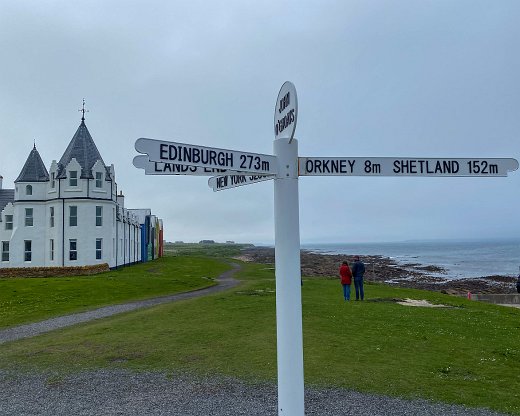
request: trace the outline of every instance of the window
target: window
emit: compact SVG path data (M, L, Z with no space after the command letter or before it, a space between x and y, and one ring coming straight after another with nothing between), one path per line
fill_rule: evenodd
M32 260L32 241L30 240L24 240L24 261L29 262Z
M5 218L5 229L8 230L12 230L13 228L13 215L5 215L4 220Z
M54 218L55 220L54 211L54 207L50 207L50 227L54 227L55 225L55 223Z
M25 226L33 226L33 208L25 208Z
M96 188L102 188L103 175L102 172L96 172Z
M102 259L102 239L96 239L96 259L98 260Z
M2 245L1 261L9 261L9 241L2 241L1 245Z
M52 172L51 175L51 188L54 189L56 184L55 172Z
M103 207L101 206L96 206L96 226L102 226L102 215Z
M74 187L76 187L78 183L77 180L77 171L70 171L69 174L69 186Z
M27 185L26 188L26 195L30 195L28 196L32 195L32 187L31 185Z
M77 226L77 206L70 206L69 209L69 226Z
M52 262L54 259L54 239L50 239L49 252L49 257Z
M75 239L70 239L69 242L69 260L73 261L77 260L77 240Z

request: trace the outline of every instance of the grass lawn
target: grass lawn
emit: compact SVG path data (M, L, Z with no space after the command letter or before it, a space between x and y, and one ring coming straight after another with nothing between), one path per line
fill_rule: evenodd
M216 277L230 267L218 260L199 257L164 257L151 262L130 266L113 271L91 276L44 278L24 278L0 279L0 328L41 320L51 317L91 309L95 307L192 290L213 285L213 281L204 277Z
M520 415L520 310L481 303L431 292L396 288L384 285L366 285L367 301L344 303L338 281L325 279L303 279L303 309L305 375L306 385L334 386L411 398L417 397L478 407L485 407ZM0 346L0 368L14 368L37 369L67 372L95 368L127 368L139 370L181 371L229 375L249 380L276 381L275 281L272 269L263 265L247 264L239 275L244 281L242 285L225 293L160 306L114 317L41 336ZM446 308L421 308L398 305L393 299L406 297L426 300L450 306Z
M166 243L164 248L165 252L169 255L186 256L184 255L193 256L198 256L217 257L221 258L237 256L240 255L243 248L251 247L254 245L248 244L238 244L216 243L211 244L189 243Z

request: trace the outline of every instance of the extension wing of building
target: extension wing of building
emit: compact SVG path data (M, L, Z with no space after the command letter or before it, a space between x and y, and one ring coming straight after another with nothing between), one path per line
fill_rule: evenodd
M162 255L162 222L148 209L126 209L123 195L116 185L114 165L106 166L82 118L81 123L58 163L53 160L48 171L45 166L36 147L32 149L15 183L15 189L4 189L0 175L0 268L82 266L106 263L112 268L127 264L154 259Z

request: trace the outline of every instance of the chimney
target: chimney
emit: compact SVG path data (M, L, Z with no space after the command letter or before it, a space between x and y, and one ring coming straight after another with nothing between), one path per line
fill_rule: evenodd
M2 187L3 178L0 174L0 189L1 191Z
M119 195L117 195L117 203L121 206L119 207L124 208L124 196L122 192L121 190Z

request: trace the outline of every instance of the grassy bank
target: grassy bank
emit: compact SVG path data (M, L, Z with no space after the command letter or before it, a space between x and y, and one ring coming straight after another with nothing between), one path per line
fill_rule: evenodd
M216 243L209 244L191 243L165 243L165 254L176 256L200 256L222 258L228 258L240 255L242 249L254 246L251 244L238 244Z
M307 385L335 386L412 398L417 397L520 414L520 310L481 303L431 292L396 288L383 285L366 285L367 301L345 303L342 299L340 285L336 280L320 279L305 279L302 289L304 336L305 377ZM0 346L0 368L50 369L54 372L78 371L90 368L129 368L138 370L185 371L201 374L218 373L253 380L276 380L275 288L273 270L263 265L248 264L241 273L242 285L226 293L166 305L114 317L35 338ZM434 303L445 304L447 308L417 308L396 304L396 298L426 299Z
M45 278L24 278L0 279L0 328L36 321L59 315L91 309L95 307L192 290L213 285L214 282L204 277L216 277L230 267L220 261L198 257L165 257L148 263L139 264L92 276Z

